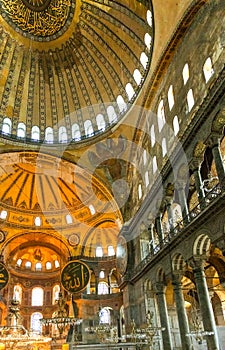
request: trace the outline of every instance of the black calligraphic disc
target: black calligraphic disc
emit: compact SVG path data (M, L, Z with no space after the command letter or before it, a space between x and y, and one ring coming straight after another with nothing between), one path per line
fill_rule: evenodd
M90 280L90 271L87 265L81 261L77 260L73 260L65 265L62 271L61 276L61 283L64 289L71 293L76 293L80 292L86 288Z
M0 290L4 288L7 284L9 280L9 275L8 271L3 263L0 263Z

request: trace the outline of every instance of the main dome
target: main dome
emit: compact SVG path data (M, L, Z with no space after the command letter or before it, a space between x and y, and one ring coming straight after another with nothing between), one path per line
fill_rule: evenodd
M1 136L5 139L36 144L44 142L48 144L78 142L106 131L120 120L133 104L145 79L150 66L153 42L153 17L151 1L124 0L126 1L94 0L13 0L9 1L3 0L0 4L0 34L1 54L0 77L0 128Z

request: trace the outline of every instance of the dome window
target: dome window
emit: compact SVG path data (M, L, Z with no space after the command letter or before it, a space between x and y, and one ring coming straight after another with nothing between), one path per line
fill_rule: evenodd
M97 246L96 249L96 257L103 257L103 250L101 246Z
M147 48L150 50L151 46L152 39L150 34L148 33L146 33L144 37L144 41Z
M59 136L59 142L62 143L66 143L68 139L67 138L67 134L66 127L64 126L60 126L59 129L58 138Z
M151 143L152 148L153 147L155 143L155 130L154 123L151 127L150 131Z
M164 103L162 99L159 104L157 112L158 126L159 131L160 133L162 129L166 122L165 115L164 107Z
M34 221L35 226L41 226L41 218L40 217L36 217Z
M91 122L90 120L86 120L84 123L85 135L88 137L93 135L94 133L93 127Z
M189 78L189 67L187 63L184 65L184 66L182 74L183 76L183 80L185 86Z
M174 105L174 98L173 87L171 84L168 91L168 100L169 108L171 111Z
M74 123L72 126L72 138L75 140L80 140L81 138L81 134L79 126L77 123Z
M117 119L117 115L113 106L109 106L108 108L107 106L107 112L110 125L111 124L116 122L118 118Z
M4 118L2 126L2 133L7 134L11 134L11 130L12 124L11 120L8 118Z
M114 256L115 255L115 251L113 246L109 245L111 246L108 246L108 256Z
M20 122L19 124L18 122L17 132L17 136L21 138L25 138L26 134L26 127L24 123Z
M7 211L6 210L2 210L0 214L0 219L6 219L7 217Z
M150 27L152 27L152 12L149 10L147 10L147 12L146 16L147 22Z
M102 114L98 114L96 117L96 121L98 128L98 130L104 131L106 127L106 123L103 115Z
M175 115L173 120L173 124L174 134L177 135L179 131L179 122L178 117L179 116Z
M147 68L148 60L148 56L144 53L146 52L142 52L140 57L140 61L142 65L145 69Z
M135 69L133 75L134 79L138 86L139 85L140 85L142 80L142 76L139 70L137 69Z
M53 130L51 127L47 127L45 130L45 141L48 143L53 143L54 139Z
M32 129L31 134L31 138L36 141L39 141L40 139L40 130L38 126L33 126Z
M72 224L73 223L72 216L69 214L67 214L66 217L66 223L68 224Z
M153 164L152 162L153 166L153 175L157 170L158 169L156 156L154 156L153 159Z
M162 140L162 154L163 158L167 153L167 149L166 140L164 137Z
M123 95L119 95L117 98L117 102L118 106L120 112L123 113L125 110L126 112L127 106L127 105L124 100L122 96Z
M191 111L193 107L195 102L194 101L193 91L194 90L190 89L187 94L187 99L188 109L189 113Z
M213 70L212 62L210 57L208 57L205 62L203 67L203 71L206 83L208 82L211 77L214 73L214 68Z
M127 83L125 88L126 90L126 92L128 96L129 101L132 99L135 94L135 92L132 85L130 84L132 83Z
M93 205L89 205L89 208L92 215L94 215L96 213L95 209Z

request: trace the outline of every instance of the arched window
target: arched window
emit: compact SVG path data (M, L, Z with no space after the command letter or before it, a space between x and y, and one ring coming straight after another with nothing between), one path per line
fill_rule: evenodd
M80 140L81 138L81 134L79 126L77 123L74 123L72 126L72 139L76 140Z
M59 285L55 285L53 288L52 293L52 303L53 305L56 304L57 300L59 299L60 287Z
M182 74L183 76L183 80L185 86L189 78L189 67L187 63L184 65L184 66Z
M42 288L40 287L36 287L32 289L32 300L31 302L32 306L42 306L43 304L44 293Z
M147 170L145 173L145 182L146 188L149 184L149 174Z
M25 266L26 269L31 269L31 261L26 261Z
M59 128L58 135L58 139L60 143L66 143L67 141L67 131L65 126L60 126Z
M133 75L134 79L138 86L139 85L140 85L142 80L142 76L139 70L137 69L135 69Z
M49 127L48 126L45 130L45 142L49 143L53 143L54 139L53 128Z
M16 263L16 266L20 267L22 263L22 259L20 258L19 258Z
M109 245L111 246L108 246L108 256L114 256L115 255L115 251L113 246Z
M141 199L142 197L143 192L142 194L142 188L141 184L139 184L138 189L138 198Z
M92 127L92 122L90 120L86 120L84 123L85 135L88 137L93 135L94 134L93 125Z
M187 95L188 111L190 112L194 105L194 101L193 90L191 89L190 88L187 94Z
M66 217L66 223L68 224L72 224L73 223L72 216L69 214L67 214Z
M132 85L130 84L132 83L127 83L125 87L126 92L128 96L129 101L132 99L135 94L135 92Z
M157 163L157 159L155 155L153 158L153 164L152 162L153 166L153 175L157 170L158 168Z
M166 122L165 118L164 105L163 100L161 100L158 107L157 114L158 126L159 132L161 131Z
M98 128L98 130L100 130L104 131L106 127L106 123L103 115L102 114L98 114L96 117L96 121Z
M35 217L35 218L34 222L35 226L41 226L41 218L39 217Z
M208 82L211 77L214 73L214 68L213 70L212 62L210 57L208 57L205 62L203 66L203 71L206 83Z
M51 262L47 261L49 262L46 262L46 270L51 270L52 269L52 265Z
M152 148L153 147L155 143L155 130L154 123L151 127L150 131L151 143Z
M102 308L99 312L100 325L101 324L110 324L111 322L111 320L110 309L112 310L111 308L107 307Z
M44 318L43 317L42 313L38 312L36 312L31 315L31 327L32 331L39 333L41 333L42 329L40 319Z
M146 69L148 62L148 56L144 53L146 52L142 52L140 56L140 61L143 67Z
M179 122L178 117L179 116L175 115L173 120L173 124L174 134L177 135L179 131Z
M23 122L19 122L21 123L18 123L17 132L17 136L23 138L26 136L26 127L24 123Z
M164 157L167 153L167 149L166 138L163 138L162 141L162 156Z
M56 268L58 268L60 265L58 260L56 260L54 261L55 267Z
M97 246L96 249L96 257L103 257L103 250L101 246Z
M40 139L40 130L38 126L33 126L31 132L31 138L34 140L39 141Z
M10 134L11 132L12 123L11 119L7 118L4 118L3 120L2 129L2 133L6 134Z
M118 95L117 99L117 103L119 110L121 113L125 111L126 111L127 107L127 105L124 100L122 96L123 95Z
M37 262L35 265L35 270L37 271L41 271L42 270L42 266L41 262Z
M104 294L108 294L109 293L108 286L106 282L99 282L98 285L98 294L100 295Z
M117 115L113 106L109 106L108 108L107 106L107 111L109 122L109 123L113 123L117 121Z
M144 149L143 154L143 164L146 165L147 159L147 153L146 149Z
M171 84L168 91L168 99L169 109L171 110L173 108L174 104L174 98L173 87Z
M152 12L149 10L147 10L146 16L147 22L149 25L150 26L152 27Z
M95 209L93 205L89 205L89 208L92 215L94 215L96 213Z
M1 219L6 219L7 217L7 211L6 210L2 210L0 216Z
M99 274L99 278L104 278L105 277L105 273L102 269Z
M150 50L151 46L152 38L150 34L148 33L146 33L144 37L144 41L147 48Z
M14 286L13 295L13 300L15 300L19 302L21 305L22 299L22 288L21 286L17 284L17 285Z

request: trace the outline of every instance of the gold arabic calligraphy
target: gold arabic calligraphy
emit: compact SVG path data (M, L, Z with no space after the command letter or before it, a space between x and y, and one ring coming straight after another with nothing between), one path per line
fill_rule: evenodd
M43 1L35 2L31 0L2 0L2 6L4 11L6 15L5 19L17 26L20 30L36 37L42 37L42 38L51 36L55 34L61 30L66 22L70 11L71 4L71 0L59 0Z
M62 284L64 288L68 291L72 292L72 293L81 291L82 290L86 287L89 281L90 277L90 275L89 270L87 266L81 262L77 261L72 261L65 266L62 272Z

